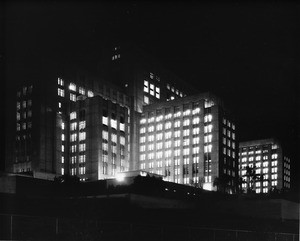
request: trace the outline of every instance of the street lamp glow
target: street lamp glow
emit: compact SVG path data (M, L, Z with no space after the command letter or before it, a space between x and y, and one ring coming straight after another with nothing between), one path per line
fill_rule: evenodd
M125 178L125 175L122 173L118 173L116 176L116 180L119 182L123 182Z

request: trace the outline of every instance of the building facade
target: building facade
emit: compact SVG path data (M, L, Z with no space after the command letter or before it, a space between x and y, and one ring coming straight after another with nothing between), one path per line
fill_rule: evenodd
M245 191L249 188L257 193L267 193L273 189L290 189L290 159L284 154L282 146L278 140L274 139L265 139L261 140L256 140L239 143L239 175L243 178L243 182L242 187ZM255 178L251 183L250 179L252 179L247 172L247 168L249 170L253 170L253 174L255 174Z
M229 181L227 189L230 192L235 190L235 180L238 176L237 150L236 139L236 128L231 116L225 110L220 100L209 93L185 97L180 99L167 101L145 106L144 111L140 120L139 143L139 169L165 176L163 180L182 184L200 186L208 190L215 190L214 181L222 176L227 176Z
M115 177L117 173L129 171L129 157L128 153L129 141L129 129L128 125L129 109L111 101L98 96L90 98L82 98L72 105L70 116L70 159L69 166L70 174L78 176L82 180L97 180Z
M25 83L17 93L16 100L16 109L15 150L11 157L6 165L6 170L10 172L19 173L29 172L30 173L40 173L56 175L86 173L90 174L82 176L83 180L88 179L97 180L104 177L91 173L90 164L85 167L86 172L82 167L80 170L76 159L76 169L75 166L75 159L73 155L74 149L72 141L74 137L71 127L74 128L73 120L70 119L71 113L81 106L76 102L85 103L88 118L86 121L90 124L90 119L93 115L88 106L100 105L109 102L110 110L116 110L113 114L118 117L122 116L122 120L118 120L127 136L130 131L128 122L130 113L130 99L121 91L115 86L102 80L90 78L78 78L78 76L67 76L63 77L50 77L42 83L38 81L33 81ZM126 157L122 159L124 170L128 170L128 162L130 155L130 151L126 151L121 155ZM89 136L97 129L96 124L94 129L88 127L86 135ZM116 134L121 135L120 129ZM91 160L92 164L96 160ZM101 118L97 116L92 118ZM75 156L77 157L79 163L79 156Z

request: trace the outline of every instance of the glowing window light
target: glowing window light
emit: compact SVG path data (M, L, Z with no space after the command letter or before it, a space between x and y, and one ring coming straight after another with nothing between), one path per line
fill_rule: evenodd
M162 124L160 123L161 124L157 124L156 129L158 131L162 130Z
M162 120L163 118L163 116L161 115L157 117L156 118L156 122L158 122Z
M205 115L204 118L204 122L206 123L207 122L211 122L212 120L212 116L210 113L209 115Z
M140 124L145 124L146 123L146 119L144 118L140 120Z
M77 117L77 113L75 112L71 112L70 115L70 120L76 119Z
M88 90L88 97L93 97L94 95L94 93L90 90Z
M64 81L60 78L58 78L58 85L64 86L62 85L64 85Z
M169 119L172 118L172 114L170 113L166 115L165 118L165 119ZM174 117L176 117L175 114Z
M165 125L165 129L170 129L172 125L172 123L170 122L166 122Z
M83 87L79 87L79 92L81 95L85 95L85 89Z
M148 123L150 123L154 122L155 118L153 117L152 117L148 119Z
M58 88L58 96L64 97L65 95L65 93L63 89Z
M191 111L189 108L188 110L184 111L183 114L184 116L189 115L190 115Z
M69 86L69 90L76 91L76 85L74 83L70 83Z

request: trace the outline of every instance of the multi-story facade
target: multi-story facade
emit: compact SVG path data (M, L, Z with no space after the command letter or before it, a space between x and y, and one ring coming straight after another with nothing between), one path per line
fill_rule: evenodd
M226 175L230 181L228 189L234 191L235 180L238 176L237 150L236 139L236 128L231 116L225 110L223 105L219 99L208 93L198 95L185 97L180 99L167 101L145 106L140 122L139 141L140 145L139 152L139 169L165 176L164 180L172 182L190 185L203 185L204 189L211 190L215 189L213 183L216 178Z
M17 92L16 107L16 135L15 152L6 164L7 171L18 173L21 172L37 172L56 175L68 174L75 175L74 164L74 157L72 161L72 151L71 140L72 136L70 114L77 102L78 101L85 98L90 99L91 97L94 101L85 100L84 103L93 103L98 101L100 105L105 100L117 105L116 109L126 108L126 115L122 114L124 118L124 125L126 123L125 133L129 133L128 121L130 113L129 109L130 99L115 86L102 80L78 79L76 76L68 77L63 78L59 77L50 78L42 83L38 81L33 81L29 84L25 85ZM124 162L124 170L128 170L128 161L131 154L126 150ZM93 175L82 177L82 179L97 179L101 176ZM87 130L93 134L92 127ZM78 165L76 173L81 172ZM91 174L91 170L85 172ZM88 112L90 117L92 112ZM119 112L114 113L116 116ZM108 105L114 106L112 103Z
M275 188L279 190L284 188L285 189L290 189L290 159L284 154L282 146L278 140L274 139L264 139L262 140L256 140L239 143L239 175L245 180L241 187L245 190L250 189L258 193L267 193L271 190ZM255 173L254 181L250 182L250 178L247 170L253 170L253 177Z
M79 100L71 107L70 118L70 157L69 168L71 175L75 175L79 176L81 180L97 180L115 177L117 173L129 170L129 157L128 153L129 131L128 125L129 109L125 107L99 96L89 98L84 97Z
M131 112L130 121L131 137L130 145L131 151L131 170L138 170L138 158L136 150L138 149L138 140L139 120L140 116L143 111L143 107L150 104L184 97L189 90L194 89L175 75L161 66L157 60L142 50L129 44L122 44L107 48L103 56L103 60L100 65L100 74L103 78L121 86L126 94L131 98L130 108Z

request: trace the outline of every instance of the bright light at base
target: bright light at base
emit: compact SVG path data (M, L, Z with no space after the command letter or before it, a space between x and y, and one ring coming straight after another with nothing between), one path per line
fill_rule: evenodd
M212 183L204 183L203 186L204 191L205 190L212 191L213 189Z
M118 173L116 176L116 180L119 182L123 182L125 178L125 175L122 173Z

